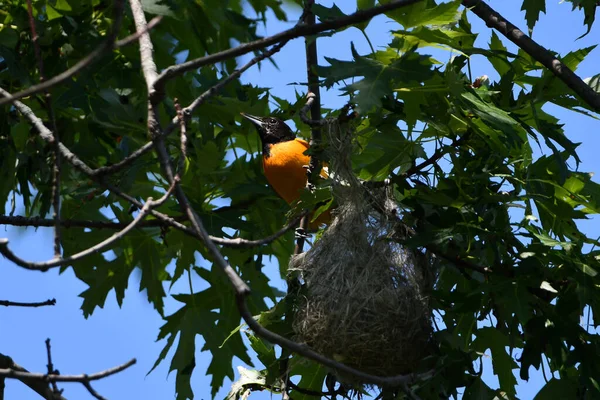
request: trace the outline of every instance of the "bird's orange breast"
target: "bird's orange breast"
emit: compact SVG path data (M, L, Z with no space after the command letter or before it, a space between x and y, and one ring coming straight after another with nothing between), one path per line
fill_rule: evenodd
M299 139L293 140L270 145L269 150L269 155L263 157L263 164L265 176L278 195L284 199L289 205L299 198L301 191L306 187L307 178L305 166L309 165L309 157L303 153L308 149L309 145L306 141Z
M290 204L297 200L306 186L307 181L306 166L308 166L311 158L303 153L309 148L309 144L304 140L297 138L293 140L270 145L268 156L263 156L263 164L265 176L270 184L280 197ZM317 227L322 223L327 223L331 217L328 211L319 216L311 225L311 229ZM328 177L324 168L320 173L323 178Z

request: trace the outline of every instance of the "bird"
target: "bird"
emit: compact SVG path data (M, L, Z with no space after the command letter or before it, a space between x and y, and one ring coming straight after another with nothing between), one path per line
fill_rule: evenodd
M309 143L298 137L284 121L278 118L271 116L262 117L241 113L243 117L250 121L257 129L262 145L262 154L263 168L266 179L278 195L290 205L298 200L307 183L307 168L311 158L304 153L309 149ZM327 210L318 216L316 220L309 223L309 231L315 230L323 224L327 224L331 219L331 212ZM328 178L327 169L324 165L319 175L323 178ZM302 231L297 231L298 235L302 235Z

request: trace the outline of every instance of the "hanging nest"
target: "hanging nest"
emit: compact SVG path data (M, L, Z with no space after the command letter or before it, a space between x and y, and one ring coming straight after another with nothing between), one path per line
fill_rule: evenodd
M303 284L298 293L298 308L294 324L297 339L306 343L322 354L362 371L379 376L390 376L414 372L422 359L431 353L432 334L428 296L433 284L432 262L430 257L422 252L410 250L398 244L398 239L406 239L407 233L396 213L397 206L388 187L368 189L353 175L350 159L353 145L352 134L336 124L330 124L323 129L327 135L331 162L330 169L334 196L338 203L332 223L310 250L291 259L289 269L291 273L298 273ZM348 377L338 376L341 380L358 383Z

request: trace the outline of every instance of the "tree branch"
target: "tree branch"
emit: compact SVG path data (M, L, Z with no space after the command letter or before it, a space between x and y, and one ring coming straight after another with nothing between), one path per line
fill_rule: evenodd
M0 306L4 306L9 307L9 306L28 307L54 306L56 303L56 299L52 298L42 302L17 302L6 300L0 300Z
M47 367L47 373L50 374L57 374L59 373L54 367L52 360L51 351L50 338L47 338L45 342L46 346L47 358L48 362ZM56 393L60 392L58 388L57 384L55 381L51 383L54 392Z
M210 240L223 247L238 248L249 248L268 244L282 236L296 226L303 214L293 219L278 231L264 238L254 240L239 238L221 238L210 235ZM150 209L151 214L159 219L148 221L145 220L138 223L137 228L156 227L171 227L180 230L189 235L196 238L201 239L193 230L179 222L188 218L184 216L177 216L173 217ZM26 227L53 227L53 220L36 217L10 216L0 215L0 225L6 225ZM120 222L85 220L61 220L61 226L65 228L78 227L83 228L106 229L112 229L119 230L125 228L130 223ZM136 201L136 203L131 203L139 208L143 208L143 204ZM124 200L131 202L131 196Z
M17 379L37 393L44 399L57 400L66 400L62 395L54 393L48 385L47 381L38 379L34 379L30 377L17 377L13 377ZM29 373L29 371L17 364L9 357L0 353L0 371L13 371L23 373ZM6 376L0 374L0 378L4 379Z
M68 257L55 259L43 262L30 262L22 259L15 255L8 247L9 240L6 238L0 239L0 252L4 257L23 268L30 270L46 271L49 269L72 263L77 261L92 254L99 252L108 246L114 243L122 238L133 229L148 215L151 208L159 206L165 202L172 193L175 183L179 181L177 177L170 188L160 199L155 201L149 197L141 209L137 217L123 229L101 242L89 248Z
M429 158L418 164L410 168L405 172L399 175L404 178L410 177L415 174L422 171L426 167L431 165L435 163L445 155L449 151L447 150L453 149L464 143L470 136L470 132L466 132L462 137L453 139L452 143L448 146L441 147L432 154Z
M15 378L20 380L25 379L39 380L45 382L90 382L100 380L123 371L136 363L136 359L132 359L121 365L99 372L92 374L67 375L53 374L32 373L20 368L9 367L7 368L0 368L0 376L11 378ZM7 356L0 355L0 359Z
M489 6L480 0L463 0L462 4L478 16L490 27L494 28L540 63L547 68L570 88L580 97L593 109L597 112L600 112L600 94L596 92L577 75L557 58L548 50L533 40Z
M252 51L272 45L285 40L289 40L300 37L312 35L326 31L340 28L368 20L378 15L406 6L413 4L422 0L395 0L386 4L359 11L344 17L323 22L318 24L310 25L300 25L272 36L243 44L237 47L168 67L159 75L157 80L154 85L154 89L159 96L163 96L164 86L167 80L191 70L199 68L206 65L213 64L245 54Z

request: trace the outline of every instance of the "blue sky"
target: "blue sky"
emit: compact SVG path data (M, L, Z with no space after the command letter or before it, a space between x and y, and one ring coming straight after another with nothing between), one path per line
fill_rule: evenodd
M150 375L146 375L165 343L155 341L162 320L145 299L145 293L138 293L139 276L133 273L123 306L120 310L113 295L109 295L104 309L99 309L86 321L80 312L81 299L77 295L87 288L68 270L59 276L56 270L45 273L25 271L0 258L2 273L0 283L0 298L16 301L40 301L56 297L58 306L34 309L0 308L0 353L10 355L18 363L33 371L45 371L45 338L52 338L54 365L64 374L89 373L106 369L135 357L139 362L127 371L94 384L95 389L109 399L174 399L174 375L168 376L169 358ZM575 40L585 32L582 13L570 12L570 5L554 0L547 3L548 13L542 16L534 32L534 39L563 55L570 51L591 45L600 32L597 26L586 38ZM243 81L272 88L271 93L280 97L294 99L294 88L304 92L304 87L289 86L290 82L305 82L304 41L299 39L289 43L275 58L280 70L275 69L270 63L263 63L260 70L255 66L243 76ZM579 149L582 171L600 171L600 161L596 154L600 146L600 121L555 107L547 107L547 111L557 116L565 125L565 131L572 141L584 143ZM38 262L52 257L52 233L48 228L28 229L1 226L0 237L8 237L16 254ZM350 43L354 43L360 55L369 53L369 47L363 35L353 27L331 38L320 38L318 44L322 65L324 56L351 60ZM209 377L203 376L209 362L209 353L197 353L197 368L191 381L197 399L210 399ZM385 45L390 39L389 31L399 27L381 16L370 22L367 32L375 48ZM505 1L492 4L498 11L521 28L525 30L524 13L519 10L521 2ZM541 373L532 370L530 382L519 382L518 395L521 399L532 399L544 382ZM7 380L6 399L38 399L37 395L19 382ZM590 54L577 71L580 76L587 77L599 73L600 51L596 50ZM494 81L498 76L483 56L471 59L473 76L488 75ZM270 35L292 26L300 10L290 10L290 23L277 22L272 18L268 26L260 29L262 34ZM474 31L481 33L477 43L482 48L489 41L490 31L475 15L469 14ZM321 102L327 108L339 107L347 101L335 91L323 92ZM63 385L68 399L91 398L85 389L75 384ZM587 234L600 237L600 230L595 221L588 221L580 226ZM282 287L277 266L269 263L265 269L276 285ZM488 357L483 378L494 388L497 384ZM337 1L337 5L347 13L353 11L354 1ZM440 50L430 52L441 61L447 61L451 54ZM166 301L166 315L173 312L180 306L173 301ZM216 398L224 398L230 385L227 381ZM250 398L269 398L267 394L254 393ZM318 1L328 7L332 1ZM202 340L197 338L197 348L201 347ZM509 50L516 50L512 44L507 43ZM235 361L234 367L243 363Z

